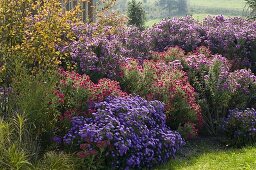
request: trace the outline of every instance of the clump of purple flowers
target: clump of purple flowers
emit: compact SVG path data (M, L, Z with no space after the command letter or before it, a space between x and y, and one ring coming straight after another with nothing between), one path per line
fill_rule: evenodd
M111 77L115 77L118 73L119 67L119 63L122 57L120 54L122 50L122 47L120 43L118 35L112 33L112 27L108 27L106 26L102 28L96 24L83 24L78 26L76 25L72 26L72 30L75 37L65 46L60 47L59 50L62 52L67 53L71 56L71 60L75 62L79 68L79 73L86 73L90 75L90 72L98 73L104 76Z
M249 21L238 17L230 18L225 18L222 16L215 17L207 17L203 22L202 26L205 31L207 35L206 34L207 39L205 41L206 45L210 47L211 51L215 53L219 53L224 55L230 59L244 59L240 57L247 57L251 56L255 53L256 31L256 22Z
M107 150L106 157L111 164L111 169L130 169L148 167L165 162L168 158L173 157L177 151L184 143L184 142L179 133L172 131L167 128L165 120L166 118L164 111L164 105L159 101L149 101L137 96L135 97L126 97L108 98L106 101L98 103L95 106L96 112L91 115L93 116L89 118L81 117L74 117L72 120L72 126L69 132L65 136L63 140L66 144L78 145L82 143L98 143L101 141L109 141L110 145Z
M232 140L233 143L237 145L241 145L245 144L252 143L256 142L256 110L252 108L251 109L241 110L238 109L230 110L228 115L223 124L223 127L224 131L228 137Z
M172 46L178 46L180 47L187 52L195 50L197 47L201 45L203 39L205 34L199 22L198 22L188 15L187 17L185 17L169 19L162 20L161 22L146 30L148 36L148 40L151 42L152 48L155 51L163 51Z
M229 59L234 60L235 65L235 69L240 68L251 68L255 72L255 68L256 61L254 56L256 55L256 22L236 17L232 18L225 18L222 16L208 17L201 23L195 20L191 17L187 16L187 17L176 18L170 19L166 19L157 24L150 28L144 31L148 37L148 40L151 44L151 50L156 51L163 51L170 47L179 46L187 52L191 52L201 45L208 47L214 54L221 54Z
M241 91L239 92L242 92L248 94L250 93L250 89L254 86L256 86L256 76L250 71L252 70L240 69L242 70L237 70L233 72L230 73L226 79L225 84L224 82L223 87L226 87L229 91L233 93Z

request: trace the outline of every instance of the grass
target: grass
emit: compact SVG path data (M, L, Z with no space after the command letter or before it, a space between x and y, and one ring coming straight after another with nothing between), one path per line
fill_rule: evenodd
M154 25L154 24L159 22L162 20L160 19L151 19L153 20L148 20L145 24L146 27L150 27Z
M166 164L155 169L156 170L237 170L241 169L250 170L256 170L256 146L250 146L239 149L230 148L220 143L217 139L212 138L210 139L198 139L186 144L186 145L177 156L175 160L172 160Z
M188 0L189 2L189 6L192 7L210 7L218 8L235 9L240 9L242 10L245 6L245 1L243 0Z
M245 1L243 0L188 0L190 13L191 13L194 18L200 21L202 21L206 16L211 15L217 15L222 14L227 17L242 16L246 15ZM156 23L157 23L162 19L151 19L153 20L148 20L145 25L147 26L145 27L150 27ZM153 0L149 1L151 2Z

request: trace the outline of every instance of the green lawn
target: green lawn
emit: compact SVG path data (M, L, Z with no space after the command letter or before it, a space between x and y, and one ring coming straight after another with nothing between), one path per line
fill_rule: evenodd
M243 9L245 6L245 1L243 0L188 0L189 2L189 6L192 7L196 6L196 7L200 6L201 7L207 7L218 8L235 9Z
M211 15L217 15L222 14L227 17L240 16L245 16L246 14L245 1L243 0L188 0L189 4L189 8L190 12L194 18L200 21L202 21L206 16ZM154 24L160 21L162 19L152 19L154 20L149 20L146 22L146 26L149 27L150 27ZM150 2L153 1L155 0L151 0Z
M146 27L150 27L154 25L154 24L159 22L162 20L160 19L151 19L153 20L148 20L145 24Z
M156 170L238 170L242 169L247 170L256 170L256 146L251 146L240 149L229 148L222 144L216 139L198 139L189 143L188 142L177 156L175 160L172 160L166 164L155 169Z
M197 13L192 15L194 19L201 21L206 17L210 15L213 16L215 16L207 13ZM153 20L148 20L145 24L146 27L150 27L157 23L161 21L161 19L151 19ZM236 17L234 16L228 15L230 16L225 16L228 17Z

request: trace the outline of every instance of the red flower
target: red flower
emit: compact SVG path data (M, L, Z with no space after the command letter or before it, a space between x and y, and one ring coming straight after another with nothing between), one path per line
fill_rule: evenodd
M85 144L80 144L80 149L85 150L89 148L90 146L90 144L84 143Z

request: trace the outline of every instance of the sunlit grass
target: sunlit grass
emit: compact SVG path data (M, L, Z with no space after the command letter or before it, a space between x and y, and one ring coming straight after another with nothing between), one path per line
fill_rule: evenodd
M189 2L189 6L195 6L199 7L197 6L206 7L219 8L236 9L243 9L245 6L245 1L243 0L188 0Z
M256 170L256 146L250 146L239 149L234 149L228 148L222 145L218 142L213 140L204 139L202 140L198 140L188 144L177 157L175 160L172 160L166 164L162 166L157 168L156 170L237 170L241 169L250 170Z
M145 24L146 27L150 27L157 23L161 21L161 19L151 19L153 20L148 20Z

